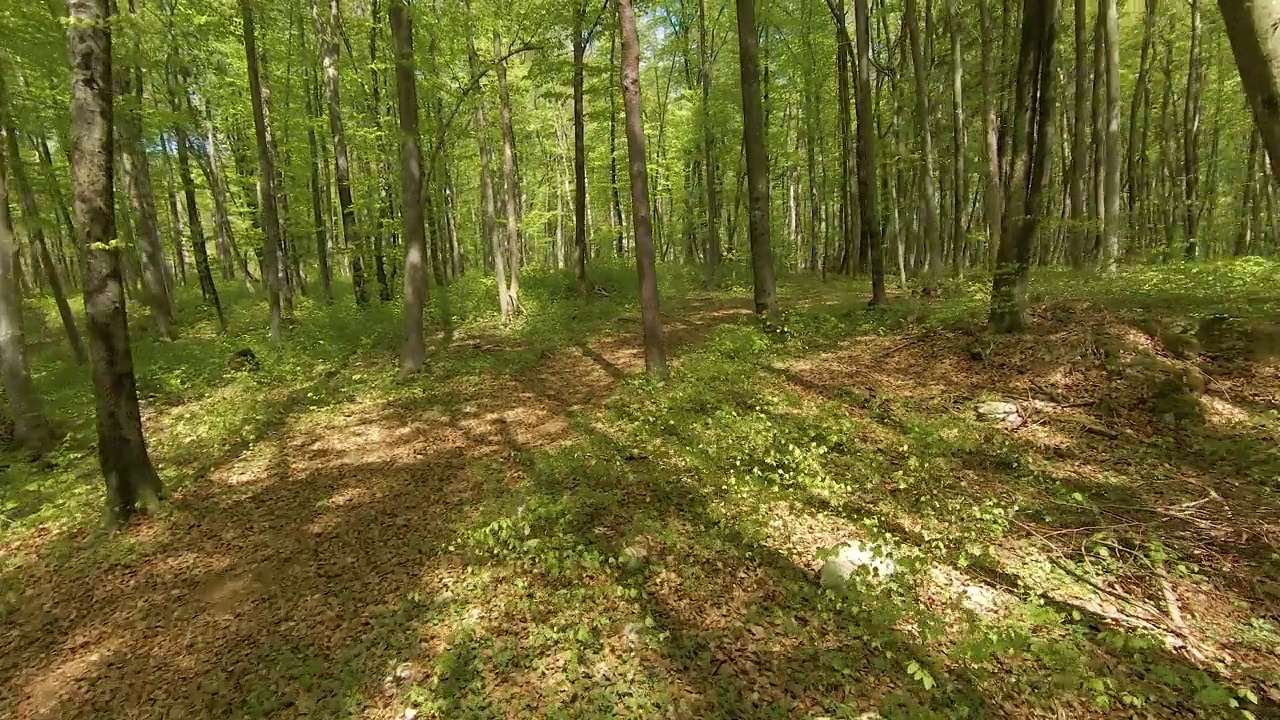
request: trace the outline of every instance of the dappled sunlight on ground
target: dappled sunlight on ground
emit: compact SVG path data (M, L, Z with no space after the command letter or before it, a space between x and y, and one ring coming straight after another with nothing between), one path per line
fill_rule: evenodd
M4 541L0 578L0 710L19 720L106 717L368 718L523 717L928 717L1115 717L1122 709L1153 717L1235 716L1245 706L1262 716L1280 701L1275 569L1280 510L1275 494L1277 424L1266 416L1280 379L1265 361L1217 373L1205 357L1176 357L1157 336L1094 302L1073 301L1037 308L1032 335L992 338L970 323L894 326L862 309L830 311L819 287L776 336L759 330L742 298L693 296L666 320L674 376L659 389L644 381L637 318L593 316L592 332L563 341L572 317L557 319L552 344L539 344L533 317L521 334L477 333L442 341L422 376L395 384L366 356L287 386L248 374L212 381L206 394L152 407L147 418L166 477L181 477L165 510L110 537L83 526ZM881 546L899 568L890 578L854 580L845 594L827 592L816 581L827 550L857 542ZM1016 402L1026 422L1014 429L978 418L975 405L990 398ZM847 322L813 337L807 326Z

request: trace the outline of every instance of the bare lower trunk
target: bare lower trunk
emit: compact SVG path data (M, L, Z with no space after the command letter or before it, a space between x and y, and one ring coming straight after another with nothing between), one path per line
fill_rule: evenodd
M760 87L758 42L756 33L753 0L737 0L737 22L744 123L744 145L750 202L748 218L754 289L754 303L756 313L771 320L777 320L778 309L773 257L771 243L768 158L765 143L764 119Z
M425 359L423 315L428 297L428 290L422 197L422 159L411 21L404 0L391 0L389 11L395 62L395 74L398 108L401 168L401 188L402 230L405 247L404 302L404 342L401 358L401 374L406 375L420 371Z
M500 103L500 120L502 137L503 183L505 195L506 223L509 278L508 294L512 312L519 311L519 280L521 261L519 222L520 194L517 186L515 156L515 142L511 106L508 87L505 60L501 59L501 41L499 35L494 33L494 47Z
M875 128L871 92L871 60L870 19L868 0L854 0L856 44L855 80L856 86L858 189L861 220L861 243L869 248L872 278L872 305L883 305L887 303L884 272L883 241L878 203L877 154Z
M660 379L665 378L667 369L662 335L651 221L649 215L649 198L640 89L639 48L632 0L618 0L618 6L622 51L621 74L629 161L628 165L632 201L631 205L635 234L637 271L639 278L646 367L651 375Z
M251 99L253 110L259 169L259 185L261 189L261 213L264 226L263 255L264 259L263 280L268 289L270 313L270 329L272 342L277 345L281 342L282 328L282 291L279 274L280 225L275 190L276 171L268 139L268 131L263 93L259 71L255 32L250 0L240 0L244 43L246 53Z
M492 180L490 139L485 113L485 103L482 95L476 101L476 133L480 162L479 175L481 198L481 244L489 247L494 265L501 319L505 323L510 319L513 309L508 291L505 254L501 237L496 228L495 198ZM469 22L468 47L469 66L473 77L478 77L480 64L474 43L473 25ZM466 9L470 15L469 2Z
M1104 188L1103 217L1103 249L1107 269L1112 272L1116 270L1120 253L1120 91L1118 14L1115 0L1102 0L1101 7L1105 15L1106 75L1105 150L1106 154Z
M4 156L0 153L0 374L13 427L13 440L16 447L34 454L41 454L52 445L53 435L44 415L39 395L30 376L24 336L21 297L17 275L19 271L18 246L15 238L9 207L8 181ZM8 133L10 142L13 138L11 129Z
M69 35L73 71L71 112L76 226L84 258L83 281L93 381L96 401L98 454L107 489L107 520L113 527L124 523L137 511L155 509L161 494L161 484L149 458L143 434L128 329L119 248L110 244L114 237L111 45L105 0L69 0L71 19Z
M368 291L365 285L363 251L356 219L351 186L349 153L341 108L339 73L337 65L339 49L335 34L338 30L339 20L338 0L330 0L328 21L324 17L318 0L311 0L313 24L322 51L324 83L327 97L328 115L334 150L334 176L336 180L344 242L349 255L355 302L359 307L368 303Z
M2 77L0 77L0 116L3 120L10 175L22 193L21 204L24 222L32 247L33 256L32 271L38 266L43 271L45 280L55 299L61 321L76 362L83 364L87 359L82 340L45 237L42 220L39 216L34 190L26 174L19 149L17 132L12 120L8 98Z
M917 14L915 0L906 0L904 20L908 36L915 80L915 94L917 121L923 159L922 178L923 193L924 239L929 257L925 283L934 289L942 276L942 251L939 224L939 205L935 174L936 163L930 127L931 116L928 95L928 70L923 57L920 35L917 25Z
M1280 0L1219 0L1219 4L1245 93L1249 101L1270 165L1271 178L1280 177L1280 33L1276 32L1277 22L1280 22Z
M1026 286L1033 244L1041 217L1043 195L1048 178L1052 153L1052 126L1054 118L1054 46L1056 38L1056 0L1026 0L1023 9L1023 28L1017 69L1014 113L1012 117L1010 192L1004 218L1005 227L993 284L990 318L992 328L1003 333L1025 328Z
M1199 217L1199 152L1201 57L1200 44L1201 26L1199 0L1191 0L1191 22L1187 88L1184 98L1183 133L1184 152L1183 183L1184 229L1186 233L1185 257L1189 260L1197 259L1199 251L1198 243Z

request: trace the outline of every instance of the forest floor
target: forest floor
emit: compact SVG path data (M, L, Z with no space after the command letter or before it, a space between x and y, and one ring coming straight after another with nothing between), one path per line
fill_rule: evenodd
M663 293L671 379L660 387L644 379L638 315L627 268L601 270L603 289L580 301L562 274L530 274L524 282L526 316L512 328L499 328L489 311L492 280L466 279L448 297L454 332L437 337L425 374L396 383L397 310L300 302L288 342L272 350L261 304L227 286L232 334L221 337L189 296L180 341L160 344L135 322L136 359L152 453L171 493L163 512L111 535L99 528L102 491L94 457L92 405L84 370L69 362L51 320L32 310L37 380L69 437L47 461L32 466L9 456L0 496L0 713L7 718L607 718L1280 717L1280 265L1255 261L1133 270L1111 279L1036 276L1031 331L998 338L982 332L986 280L950 284L940 301L897 295L888 310L866 310L862 284L790 278L783 283L784 324L767 332L750 316L747 286L730 276L714 295L670 277ZM891 559L896 573L856 577L844 594L821 588L817 573L829 548L855 541ZM975 410L982 400L1017 402L1021 425L985 420ZM232 372L226 357L243 346L254 349L262 367Z

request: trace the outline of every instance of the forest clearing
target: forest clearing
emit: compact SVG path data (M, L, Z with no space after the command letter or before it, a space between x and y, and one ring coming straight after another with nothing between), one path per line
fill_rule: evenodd
M1099 718L1280 719L1280 0L1117 3L1106 0L526 0L0 0L0 717L14 720L568 718Z

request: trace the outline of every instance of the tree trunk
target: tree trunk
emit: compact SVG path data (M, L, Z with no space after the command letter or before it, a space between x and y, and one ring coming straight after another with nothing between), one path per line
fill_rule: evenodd
M887 303L884 274L883 241L878 202L877 155L875 129L871 92L871 48L868 0L854 0L856 47L857 54L855 68L857 128L857 173L861 222L861 243L869 248L872 274L872 305L883 305ZM953 48L958 54L958 46L953 44Z
M404 292L404 342L401 358L401 375L406 376L420 371L425 360L423 317L429 292L427 275L422 196L422 159L411 21L404 0L391 0L389 9L395 65L395 76L397 92L401 166L401 210L405 255Z
M1120 105L1119 44L1118 17L1116 0L1101 0L1101 11L1105 15L1106 76L1105 149L1106 150L1103 213L1103 244L1106 268L1110 272L1116 271L1120 253Z
M322 164L319 151L315 125L318 119L317 105L318 91L313 73L308 72L308 83L305 104L308 119L309 179L313 224L322 295L326 304L333 303L332 276L328 252L328 239L327 224L323 216L321 183L319 169Z
M48 285L54 296L61 320L76 362L82 365L87 359L82 340L45 237L42 220L39 216L34 189L26 174L19 148L18 137L11 113L9 100L2 75L0 78L0 116L3 120L10 173L22 194L21 202L24 224L31 243L34 256L43 271ZM11 225L11 217L4 220ZM33 272L37 264L33 262Z
M712 41L708 33L705 0L699 0L699 76L701 95L700 113L699 117L702 133L703 168L705 173L704 184L706 223L706 247L705 251L706 273L706 284L709 289L714 287L716 271L722 259L719 229L718 183L715 156L715 137L710 115L710 100L712 85L711 48Z
M754 13L754 0L736 0L739 51L744 123L744 145L750 205L748 218L754 289L755 312L771 321L777 320L778 308L771 238L769 186L769 172L759 74L759 55Z
M1068 188L1071 214L1069 259L1072 267L1078 270L1084 267L1087 255L1086 249L1087 241L1090 236L1086 209L1085 170L1088 166L1088 129L1087 120L1089 116L1088 56L1086 0L1075 0L1074 7L1075 26L1074 31L1075 64L1074 81L1074 108L1071 159L1069 168Z
M609 133L610 177L612 197L612 220L615 232L615 255L620 258L625 254L625 230L618 179L617 150L616 96L613 84L610 82L609 91L610 118ZM616 43L611 42L610 51L611 73L616 72L615 50Z
M1145 148L1145 137L1139 140L1139 114L1141 108L1149 106L1149 81L1153 60L1151 50L1153 43L1158 0L1146 0L1145 6L1143 32L1139 68L1131 103L1128 127L1128 144L1126 164L1126 174L1129 191L1128 197L1129 227L1136 228L1137 206L1139 196L1143 191L1139 178L1139 165L1144 159L1138 152L1139 148ZM1145 133L1145 126L1141 129Z
M282 331L281 286L279 272L280 226L275 189L276 170L269 143L265 109L265 100L258 65L258 54L250 0L239 0L243 27L243 38L246 54L259 167L259 185L261 189L261 213L264 226L263 256L265 261L262 278L268 289L270 313L270 330L272 343L280 345Z
M1254 236L1257 231L1258 208L1259 208L1257 183L1258 171L1257 159L1259 146L1259 134L1255 128L1251 135L1242 193L1240 228L1233 254L1237 257L1245 256L1252 251Z
M151 317L160 336L171 340L176 338L170 301L170 290L167 286L163 247L152 188L148 156L143 147L143 130L141 112L143 100L143 88L140 68L136 61L126 69L121 80L122 96L129 98L120 114L124 171L129 193L137 218L138 241L142 256L142 278L145 298L151 312ZM129 1L130 14L136 14L133 0Z
M480 172L482 245L488 245L491 251L497 284L501 320L504 324L510 320L513 311L506 278L506 261L501 236L496 229L495 199L492 180L490 139L485 114L485 102L482 94L476 101L476 132L480 164ZM473 23L469 22L468 39L469 64L472 77L478 77L480 70L478 55L475 49ZM467 10L470 18L470 6L468 1Z
M928 70L922 54L920 35L917 25L917 14L915 0L905 0L904 19L909 40L915 81L915 99L923 159L923 194L924 238L929 257L926 278L926 289L934 290L942 275L942 252L939 225L939 203L935 175L936 162L930 127L931 119L928 96ZM1044 0L1026 0L1032 2Z
M948 0L946 9L951 37L953 129L952 197L953 201L952 220L952 266L957 275L962 274L967 242L964 213L968 198L967 176L965 166L965 153L966 139L963 94L963 59L961 54L960 35L961 24L955 0Z
M183 189L194 260L203 298L215 311L220 332L226 333L226 321L214 283L207 253L207 247L197 201L194 180L191 172L189 140L184 123L190 116L190 106L185 94L178 86L178 70L172 66L168 72L170 105L175 119L174 127L180 179ZM176 63L176 57L172 57L170 63Z
M1219 4L1245 93L1249 101L1270 165L1271 178L1280 177L1280 33L1276 32L1276 25L1280 20L1280 0L1219 0Z
M663 343L651 222L649 214L649 198L640 87L639 48L632 0L618 0L618 7L622 49L621 76L629 161L628 166L632 199L631 206L634 229L637 268L639 281L646 367L649 374L659 379L665 378L667 369Z
M11 419L13 423L13 442L16 447L38 456L52 447L54 436L43 412L40 396L31 378L27 359L20 288L17 274L20 270L19 252L10 215L8 182L4 155L0 152L0 373ZM11 126L7 131L9 143L15 142Z
M508 294L512 312L519 311L519 279L521 263L521 253L519 227L520 195L517 185L514 130L506 70L506 61L502 57L501 38L495 31L493 38L500 106L500 120L503 144L503 173L505 200L509 279Z
M84 259L83 280L97 418L98 454L107 489L107 522L114 527L125 523L137 511L151 511L157 506L163 489L149 458L142 429L128 330L119 248L112 245L114 234L111 44L106 0L68 0L72 80L71 122L74 172L73 177L76 223Z
M160 138L166 173L166 188L170 218L171 243L174 253L173 263L174 267L170 277L169 287L173 293L173 275L176 275L183 285L187 285L186 258L182 242L185 235L184 222L180 211L177 186L174 175L172 156L169 150L169 145L162 131Z
M1052 154L1052 126L1054 118L1054 47L1056 39L1056 0L1026 0L1023 7L1021 45L1017 69L1014 112L1012 119L1010 191L1004 217L1005 225L993 285L990 319L993 329L999 332L1013 332L1025 327L1026 285L1030 267L1031 251L1042 212L1042 200L1049 173Z
M992 24L987 0L979 0L981 29L982 107L984 130L984 146L986 159L984 202L989 240L989 257L993 263L1001 241L1003 202L1003 188L1000 169L1001 165L999 142L1000 133L993 87L992 57L994 28Z
M351 186L349 154L341 109L339 74L337 65L339 49L336 34L340 21L338 0L329 0L329 16L327 23L322 15L319 0L310 0L314 29L321 47L325 85L327 97L329 122L334 148L334 174L337 186L344 241L349 255L355 302L359 307L368 303L368 292L365 284L362 247L357 226Z
M1183 127L1184 173L1183 191L1184 227L1186 235L1185 258L1193 261L1198 255L1199 203L1199 148L1201 65L1201 19L1198 0L1190 0L1191 22L1188 67L1187 89L1184 99Z
M222 169L222 165L213 116L212 106L206 101L206 153L209 185L214 197L215 211L216 249L219 260L221 275L224 280L233 279L235 262L232 249L234 242L233 229L230 222L226 184ZM246 278L247 285L252 290L252 284Z
M585 0L574 0L573 57L574 164L574 272L579 294L585 294L587 286L586 267L587 254L586 179L585 112L584 108L585 56L587 41L584 28Z

